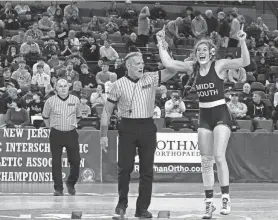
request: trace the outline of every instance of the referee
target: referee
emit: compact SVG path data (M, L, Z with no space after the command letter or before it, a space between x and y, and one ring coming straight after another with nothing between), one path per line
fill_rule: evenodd
M100 143L102 148L106 153L106 147L108 147L108 142L107 133L109 120L116 103L121 119L118 130L119 135L118 152L118 187L119 199L115 210L115 214L114 218L124 217L128 203L128 196L130 177L134 167L134 160L137 148L140 161L140 172L139 195L137 200L135 217L148 218L152 218L152 214L148 210L151 201L153 174L153 168L154 156L156 148L156 135L157 129L152 118L154 113L155 96L157 87L159 86L160 82L164 82L173 77L177 73L167 69L157 72L143 72L144 68L144 62L141 52L132 52L125 57L127 71L127 75L121 78L114 83L108 96L107 102L101 118Z
M71 195L76 195L75 185L79 177L79 173L80 159L79 149L78 134L76 130L78 120L81 118L80 105L80 101L76 96L69 94L69 87L68 82L64 79L59 79L56 86L57 94L47 99L44 106L43 113L43 118L46 125L48 127L51 129L49 138L50 142L50 147L52 155L52 174L54 182L54 190L55 188L54 196L63 196L63 191L62 170L61 159L62 155L63 147L65 147L67 151L68 160L70 165L70 173L66 182L66 185L68 189L68 193Z

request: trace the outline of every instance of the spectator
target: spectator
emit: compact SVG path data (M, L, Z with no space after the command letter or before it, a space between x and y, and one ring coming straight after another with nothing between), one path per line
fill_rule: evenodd
M39 28L39 26L37 22L35 22L32 27L33 28L26 31L26 35L27 37L29 36L33 36L31 37L35 40L39 40L43 37L43 33Z
M21 26L17 19L16 20L13 14L9 14L5 17L7 18L4 20L5 25L5 29L8 30L17 30L21 28Z
M193 13L193 8L190 6L186 7L181 13L181 17L184 18L188 16L190 16L191 20L190 18L191 22L194 18L195 17Z
M71 51L72 46L70 45L69 40L68 38L65 38L63 42L63 46L62 44L60 48L61 50L61 55L66 57L67 56L71 55L72 53L72 49Z
M102 84L106 84L104 83L110 80L110 76L112 73L113 72L109 72L109 64L106 60L105 62L103 62L101 67L102 69L102 71L97 73L96 76L96 81L98 85Z
M221 47L226 48L228 47L229 38L230 34L230 26L226 18L225 19L225 14L224 12L220 12L218 13L219 27L219 32L218 32L221 38Z
M111 42L110 40L106 40L105 42L104 40L104 46L100 47L100 56L101 58L106 57L109 59L107 60L114 61L119 58L119 56L117 52L116 52L114 48L111 47Z
M99 51L99 46L96 42L95 38L91 37L90 36L88 40L82 47L82 51L84 59L88 61L98 61L100 56Z
M127 35L129 35L134 32L133 28L128 24L128 20L123 20L122 24L119 28L120 32L122 36Z
M43 97L42 93L38 92L35 92L33 95L33 100L29 102L27 106L29 109L29 113L30 117L37 115L37 116L39 115L41 116L43 110L44 104Z
M41 52L38 44L34 42L34 41L33 37L28 35L26 39L26 42L21 45L20 49L20 53L24 55L29 53L31 50L31 45L34 44L36 48L36 53L37 51L40 55Z
M81 31L77 34L77 38L80 40L85 41L89 40L87 39L93 36L92 35L91 31L88 30L88 25L86 23L82 23L81 27Z
M18 56L19 52L18 47L15 45L11 45L8 50L7 56L6 58L8 62L8 63L12 63L14 59Z
M253 101L248 104L248 114L252 119L259 120L265 120L270 118L270 114L268 110L268 108L265 103L261 100L261 94L258 92L254 92L253 97Z
M40 57L40 58L36 64L34 64L32 70L33 68L33 73L37 72L37 65L43 65L43 69L44 73L45 73L50 76L51 74L50 68L48 64L45 62L45 58L44 57Z
M28 90L26 94L22 97L23 102L23 106L26 110L28 108L28 104L33 100L33 94L37 92L39 92L39 88L37 86L33 85L31 85L30 90Z
M269 28L266 26L261 17L258 17L257 20L257 24L259 28L260 28L262 32L269 32Z
M157 102L155 102L154 109L154 113L153 118L161 118L161 110L157 104Z
M29 53L25 54L25 57L24 55L27 65L32 66L40 59L40 55L38 51L37 50L36 44L35 43L31 43L30 48L30 49Z
M66 71L61 72L61 73L60 77L63 78L65 78L71 86L72 84L73 86L73 82L75 81L78 81L79 80L79 76L78 72L77 72L73 69L73 65L74 66L72 62L68 62L66 69Z
M104 105L106 101L106 98L105 91L103 83L102 85L98 85L97 88L96 92L92 93L90 99L92 111L92 115L93 115L97 114L96 107L97 106L104 106Z
M52 69L57 66L59 65L59 61L57 53L52 53L51 55L51 59L47 60L49 61L47 62L50 68L51 69Z
M83 94L80 98L80 104L81 102L80 106L81 116L83 118L89 117L91 114L91 109L87 104L88 101L86 96L84 95Z
M53 88L55 88L58 80L58 77L56 75L52 75L51 78L50 86Z
M204 37L205 37L206 34L208 29L206 21L201 15L201 12L199 11L195 11L195 17L192 21L192 32L194 36L198 39L200 39Z
M110 75L110 77L109 81L108 81L104 83L105 87L105 90L106 94L109 94L115 81L117 80L117 74L112 72Z
M169 47L173 46L175 43L175 41L180 39L180 36L177 34L179 33L178 28L183 22L182 18L180 17L179 17L174 21L170 21L166 24L165 29L165 41L168 43Z
M16 88L15 88L13 83L8 83L6 88L6 93L1 97L4 98L5 107L4 108L4 112L8 111L6 110L12 107L12 102L17 99L19 99L19 95ZM23 103L23 101L24 100L20 99L21 103Z
M21 21L21 27L25 29L26 30L30 29L31 26L32 28L32 25L36 22L35 18L34 20L30 11L27 11L25 15L25 19L24 17Z
M132 3L131 0L126 0L125 4L125 8L123 10L122 16L120 16L124 19L126 19L130 21L129 23L134 26L137 26L136 21L138 17L138 14L136 10L132 7Z
M74 30L70 30L68 36L69 43L70 47L76 47L79 51L80 45L80 43L77 37L76 36L76 32Z
M166 100L167 101L171 99L171 97L167 94L167 90L166 86L162 85L161 85L159 89L160 89L160 95L157 100L158 102L158 107L162 109L166 108L165 107Z
M212 11L213 10L206 10L205 15L206 15L205 19L207 24L207 33L209 37L212 32L218 32L219 30L219 24L217 18L214 17Z
M51 30L51 28L53 25L53 21L51 21L47 12L45 12L42 14L42 18L41 18L38 23L39 27L39 29L41 29L43 31L47 31Z
M99 18L97 16L93 16L92 19L88 24L88 30L93 32L97 32L97 33L102 31L102 26L101 26Z
M5 23L1 20L0 21L0 39L5 39L6 37Z
M251 38L251 37L255 39L256 42L258 42L260 38L261 32L262 32L261 30L256 23L257 22L251 22L250 26L248 27L247 28L245 32L247 33L247 37L250 38Z
M239 101L245 103L243 104L248 105L249 103L252 99L253 95L251 91L251 86L247 83L246 82L243 86L243 91L239 93Z
M275 80L275 74L272 73L270 67L266 62L265 57L261 57L260 59L260 63L257 66L257 73L258 75L261 74L265 75L265 79L269 81L270 82L274 82ZM265 86L266 81L262 83L264 84Z
M113 64L112 72L115 72L117 76L118 80L119 79L127 74L124 73L126 73L126 69L124 65L124 64L121 59L117 59L115 62L114 66Z
M26 110L22 108L21 101L20 99L15 99L17 100L13 100L12 103L11 107L7 112L6 117L6 121L7 127L12 128L23 128L29 124L28 114Z
M20 1L18 5L16 5L14 9L17 13L19 15L24 15L28 12L30 12L30 10L29 6L25 4L21 1Z
M57 8L54 15L50 17L50 20L60 25L67 25L67 21L64 17L62 13L62 12L61 8Z
M74 95L80 99L81 96L82 84L80 81L74 81L73 84L73 88L70 92L70 94Z
M14 15L12 16L16 19L18 18L18 14L17 11L12 8L12 6L11 2L7 2L5 5L4 12L0 17L1 17L1 20L3 20L7 19L7 15Z
M138 39L136 34L135 33L131 33L130 37L127 41L126 43L126 47L128 50L129 52L130 50L130 48L133 47L140 47L140 43L141 43Z
M231 101L227 103L227 105L234 120L235 119L251 119L248 117L246 117L247 111L247 107L244 103L240 102L239 103L239 98L238 93L234 92L232 92L231 95Z
M25 42L26 40L25 31L26 30L22 28L18 30L18 35L13 36L11 40L17 42L19 44L21 44Z
M51 39L47 42L46 43L43 51L43 55L47 58L49 58L53 53L60 54L60 49L57 42L54 41L54 39Z
M106 17L116 17L116 18L120 17L120 11L117 7L117 5L116 1L114 1L110 3L108 9L106 11Z
M216 47L216 48L220 48L221 42L222 42L221 37L217 32L213 31L212 33L211 31L210 38L211 40Z
M185 112L186 108L184 103L181 98L177 92L172 92L172 95L170 100L166 101L165 106L165 123L167 128L170 124L171 120L171 118L180 118L183 116L183 112Z
M142 47L146 47L147 44L149 39L150 29L150 18L149 20L150 14L149 9L146 5L141 11L138 18L138 38L141 43Z
M81 19L79 18L78 13L77 11L73 10L71 16L67 19L69 27L72 25L81 25L82 23Z
M81 74L79 76L79 80L81 81L82 85L82 87L89 88L95 88L97 85L95 74L94 76L93 74L89 72L89 68L88 68L87 64L82 64L81 67Z
M12 83L17 90L21 88L20 87L18 83L15 79L11 78L11 72L9 68L7 66L6 69L5 67L3 71L4 87L7 87L7 84Z
M69 19L71 16L73 11L76 11L77 12L77 16L79 16L79 10L77 6L78 2L77 4L77 1L72 1L70 5L67 5L64 9L64 15L66 19Z
M37 65L37 71L33 73L32 81L31 82L33 85L37 85L41 90L44 94L45 87L49 84L50 84L50 75L47 74L43 71L44 65L41 63Z
M25 68L26 62L25 60L21 60L18 62L19 68L19 69L12 73L12 74L11 78L15 79L18 83L21 89L24 88L29 88L31 84L31 75Z
M237 69L232 69L228 71L228 74L229 82L234 83L245 83L246 81L246 72L244 68L241 68Z
M189 37L191 38L193 36L191 24L192 20L191 22L191 16L190 15L186 16L183 20L183 23L181 25L180 24L178 28L179 34L183 34L185 37Z
M50 71L54 72L55 75L59 75L57 74L61 71L65 71L66 69L65 63L66 59L64 56L60 56L58 60L59 62L58 66L54 67L53 70Z
M52 16L56 16L55 15L57 11L57 9L58 9L62 10L61 9L58 3L59 2L55 2L55 4L52 0L50 3L50 5L47 9L47 12L50 17Z
M112 17L108 19L108 23L104 26L104 31L105 31L109 34L111 34L118 33L119 29L118 25L117 24L116 22L115 24L115 19L116 18Z
M234 12L230 14L230 20L232 20L230 33L228 47L237 47L238 45L238 41L237 34L240 29L240 23L238 19L237 18L238 15Z
M67 24L63 25L66 27L62 27L64 26L57 23L54 23L52 27L52 28L55 32L56 36L56 38L60 40L61 43L65 38L67 38L68 33L67 32Z
M93 69L93 74L96 75L97 75L98 72L102 71L102 67L103 61L108 61L108 59L107 58L103 58L103 59L98 60L97 66Z
M166 11L161 7L160 2L155 2L155 3L154 7L150 10L150 19L154 20L161 19L161 20L166 18Z

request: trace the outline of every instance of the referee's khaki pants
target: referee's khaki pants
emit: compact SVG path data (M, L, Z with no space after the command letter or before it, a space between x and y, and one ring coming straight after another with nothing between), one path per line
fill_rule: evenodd
M140 161L139 165L140 169L139 196L137 200L136 207L137 210L147 210L150 204L151 200L152 190L153 174L153 170L154 156L156 148L156 136L157 128L152 118L144 119L127 119L123 118L120 123L118 130L119 134L118 155L118 185L119 199L117 207L120 208L127 208L128 202L128 195L129 189L130 175L134 168L134 164L136 152L136 148L138 148L139 159Z
M54 182L54 189L59 191L63 191L62 168L61 158L62 158L63 147L65 147L67 152L68 161L70 165L70 173L67 179L69 185L74 187L79 178L80 162L81 159L79 151L79 142L78 140L79 136L76 130L68 131L61 131L51 128L49 140L50 140L50 147L52 155L52 174Z

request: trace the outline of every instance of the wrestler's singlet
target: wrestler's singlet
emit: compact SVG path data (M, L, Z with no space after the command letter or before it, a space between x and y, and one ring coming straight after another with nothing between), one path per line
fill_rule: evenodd
M223 99L225 99L224 92L224 87L223 80L219 78L215 70L215 60L211 65L208 74L205 76L201 76L200 73L196 73L198 74L196 81L196 88L199 99L199 102L204 103L217 101Z

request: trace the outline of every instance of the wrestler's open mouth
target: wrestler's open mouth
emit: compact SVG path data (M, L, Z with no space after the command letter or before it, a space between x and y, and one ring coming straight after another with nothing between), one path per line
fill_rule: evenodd
M199 57L200 61L204 61L206 58L206 56L204 55L200 55Z

